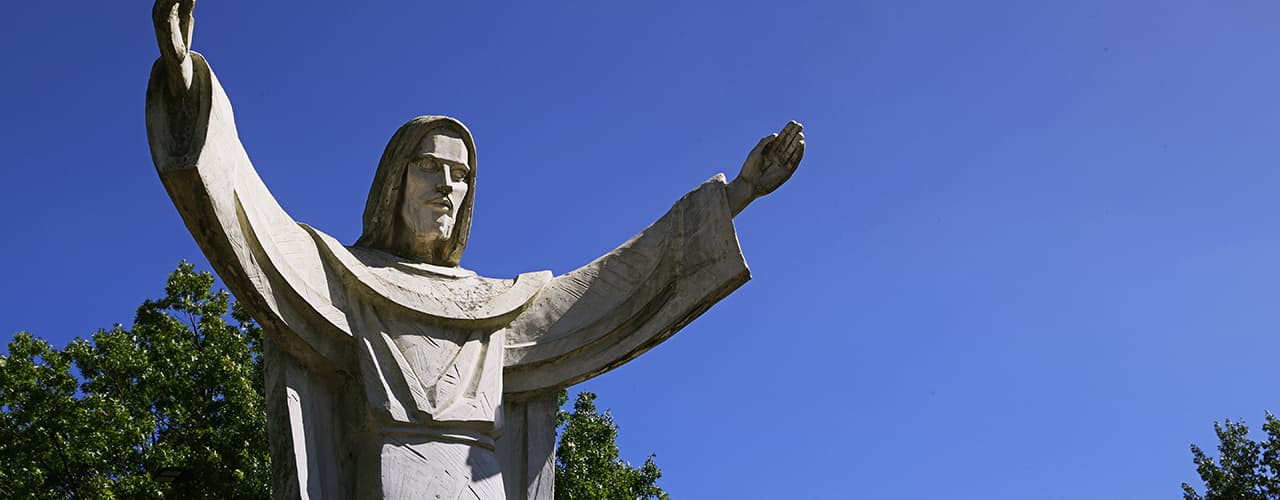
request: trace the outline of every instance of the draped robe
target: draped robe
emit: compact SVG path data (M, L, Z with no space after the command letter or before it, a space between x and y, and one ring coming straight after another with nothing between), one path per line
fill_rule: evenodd
M716 176L679 200L666 214L620 247L580 268L558 277L544 270L507 279L486 278L464 269L413 262L375 249L345 246L318 230L294 221L276 202L258 176L238 138L230 103L204 58L193 51L194 77L191 90L181 97L170 94L160 60L153 69L147 93L146 120L154 164L188 228L224 282L264 329L268 417L275 497L292 498L415 497L433 492L468 498L552 499L556 392L616 367L657 345L750 278L732 224L723 175Z

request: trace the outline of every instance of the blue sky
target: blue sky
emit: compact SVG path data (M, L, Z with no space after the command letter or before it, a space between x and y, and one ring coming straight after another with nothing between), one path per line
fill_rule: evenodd
M598 392L621 426L620 446L632 462L656 452L664 487L676 498L1133 499L1178 498L1180 482L1196 478L1187 444L1213 445L1212 421L1230 417L1260 423L1264 409L1280 410L1273 380L1280 325L1280 170L1279 4L1267 1L954 2L897 0L841 2L556 2L510 4L409 2L200 2L193 45L208 58L231 97L243 141L265 181L292 216L352 243L378 156L394 129L414 115L446 114L461 118L476 135L479 161L475 223L463 265L494 277L541 269L566 272L611 249L661 215L676 199L719 171L733 175L757 139L795 118L805 124L809 152L794 179L738 217L739 238L755 278L671 340L633 362L577 388ZM149 162L142 112L147 73L156 54L148 2L7 2L0 10L0 162L0 259L7 265L0 294L0 334L27 330L61 344L117 322L128 323L141 300L161 294L164 277L184 258L209 268L169 201Z

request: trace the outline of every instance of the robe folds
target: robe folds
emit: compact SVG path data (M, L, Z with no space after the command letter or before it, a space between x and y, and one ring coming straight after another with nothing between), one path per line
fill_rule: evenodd
M475 498L498 498L497 488L508 498L551 499L554 476L552 462L557 391L619 366L660 343L750 278L733 226L722 175L717 175L679 200L665 215L615 250L578 269L557 277L543 270L506 279L485 278L465 269L413 262L375 249L346 246L324 233L292 219L269 193L241 145L228 99L203 56L192 52L195 74L191 90L180 96L170 92L160 60L152 70L146 104L148 136L156 169L187 226L220 277L264 329L268 415L274 495L279 498L347 498L368 496L373 489L360 484L373 476L383 492L427 488L408 476L429 478L436 459L428 457L421 469L386 471L389 453L424 460L415 443L438 443L470 470L461 482Z

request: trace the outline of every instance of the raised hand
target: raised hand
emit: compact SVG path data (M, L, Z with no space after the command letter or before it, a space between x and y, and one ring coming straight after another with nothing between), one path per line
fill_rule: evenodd
M157 0L154 5L152 14L159 48L166 65L170 80L170 90L175 93L185 92L190 87L192 76L192 65L189 58L194 20L192 13L195 0Z
M751 201L774 191L793 175L803 157L805 145L802 125L795 121L790 121L780 132L762 138L749 154L738 176L728 185L728 194L731 211L735 215L747 206Z

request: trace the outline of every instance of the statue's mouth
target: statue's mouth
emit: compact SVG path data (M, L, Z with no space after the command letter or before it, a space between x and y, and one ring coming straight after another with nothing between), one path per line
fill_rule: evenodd
M446 198L439 198L437 199L432 199L427 201L426 204L430 207L436 210L440 210L447 211L451 212L453 208L452 204L450 200Z

